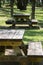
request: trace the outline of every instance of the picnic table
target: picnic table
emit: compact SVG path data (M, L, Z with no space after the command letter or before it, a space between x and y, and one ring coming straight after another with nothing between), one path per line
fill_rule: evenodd
M15 30L13 29L14 30L10 29L5 29L7 30L3 29L0 29L0 46L13 46L13 49L15 49L15 47L18 47L21 49L22 56L18 56L12 55L14 56L10 55L0 55L0 62L10 62L8 61L12 62L15 61L13 62L18 62L23 65L27 65L29 61L30 62L36 62L34 61L38 62L41 61L42 58L43 60L42 55L37 55L39 56L35 55L26 55L25 54L22 48L19 47L21 46L23 42L24 41L22 41L25 30L24 29L20 30L20 29ZM27 53L29 54L29 52ZM30 45L31 45L31 44L30 43ZM26 52L26 49L25 50ZM30 53L31 53L31 52L30 51Z
M22 27L26 28L26 27L30 28L34 27L39 28L38 23L38 21L34 19L31 20L30 18L29 20L30 14L13 14L13 19L11 21L11 19L6 21L6 24L12 24L11 27L15 28L19 26L19 27L24 28Z
M15 27L17 23L18 24L20 25L23 24L22 27L24 24L25 28L27 24L28 26L28 28L31 23L30 18L29 20L30 14L13 14L13 20L8 20L7 19L6 24L13 24L11 25Z
M0 46L10 46L8 45L13 46L20 46L22 43L22 41L25 30L23 28L22 30L18 29L14 30L13 28L13 30L11 29L7 30L9 29L4 30L6 29L0 29Z

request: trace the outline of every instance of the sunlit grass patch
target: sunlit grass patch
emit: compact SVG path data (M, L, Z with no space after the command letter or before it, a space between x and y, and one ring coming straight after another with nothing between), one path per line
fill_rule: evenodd
M0 17L0 26L5 26L6 25L5 21L9 19L9 17Z
M24 35L23 41L25 42L34 41L43 41L43 28L42 30L38 29L40 30L26 30L25 34ZM26 44L27 44L27 43L26 42Z

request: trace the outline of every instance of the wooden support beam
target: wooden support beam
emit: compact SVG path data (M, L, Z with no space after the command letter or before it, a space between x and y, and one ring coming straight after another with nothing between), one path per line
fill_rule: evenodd
M1 7L1 0L0 1L0 9Z
M11 17L13 17L13 10L14 0L10 0L11 12Z

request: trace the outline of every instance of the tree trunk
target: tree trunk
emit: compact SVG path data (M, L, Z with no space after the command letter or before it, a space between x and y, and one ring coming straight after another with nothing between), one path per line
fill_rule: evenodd
M10 0L11 12L11 18L13 15L13 10L14 0Z
M1 7L1 0L0 1L0 9Z
M31 19L35 19L35 0L32 0L32 10Z
M42 1L42 7L43 5L43 0Z
M27 5L28 1L29 0L17 0L17 8L21 10L26 10Z

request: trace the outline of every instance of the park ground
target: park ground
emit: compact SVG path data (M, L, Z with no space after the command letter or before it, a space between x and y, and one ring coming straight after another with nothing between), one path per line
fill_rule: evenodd
M39 29L30 29L26 30L24 36L23 41L26 45L28 43L26 42L33 41L41 41L43 45L43 8L41 7L36 7L35 16L35 20L36 18L39 22L38 23L41 28ZM5 21L9 19L11 19L10 12L10 8L8 7L4 7L3 5L3 8L0 8L0 26L9 26L5 24ZM14 11L15 15L17 13L22 13L25 14L25 13L29 14L27 13L31 14L31 6L29 5L28 4L27 9L26 11L20 11L19 8L18 10L16 6L14 6ZM31 16L30 17L31 19Z

